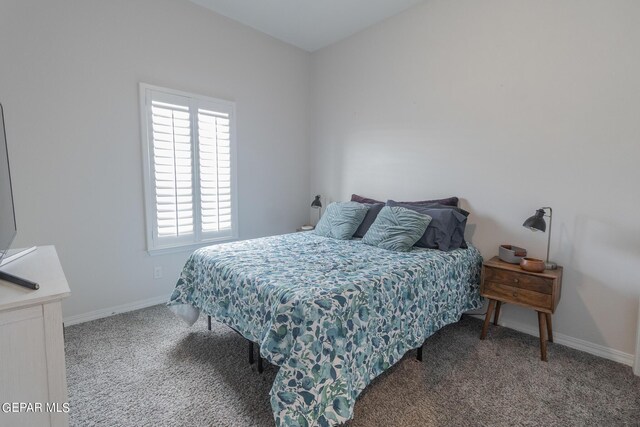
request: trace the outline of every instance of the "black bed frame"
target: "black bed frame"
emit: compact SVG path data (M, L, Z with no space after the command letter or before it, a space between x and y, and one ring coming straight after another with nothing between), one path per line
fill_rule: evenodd
M249 344L249 364L253 365L255 361L254 354L254 342L245 338ZM258 350L258 359L257 368L259 373L264 373L263 359L260 354ZM423 352L424 342L417 350L416 359L421 362L423 361ZM211 331L212 329L212 320L211 316L207 316L208 326L208 330ZM244 336L234 329L234 331L244 338Z

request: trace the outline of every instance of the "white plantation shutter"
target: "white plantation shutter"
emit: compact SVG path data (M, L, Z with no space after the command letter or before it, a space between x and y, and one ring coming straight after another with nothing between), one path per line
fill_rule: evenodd
M188 106L178 105L152 101L152 134L155 200L157 215L156 230L158 237L176 237L193 235L194 231L193 205L192 152L190 115Z
M233 166L234 158L233 134L234 107L232 103L141 84L141 105L146 124L143 128L143 143L147 156L145 164L145 183L147 198L148 248L152 251L236 237L236 221Z
M198 109L199 144L200 205L200 210L202 222L201 229L202 233L218 232L232 229L231 210L232 199L231 188L230 118L228 113L222 113L206 109Z

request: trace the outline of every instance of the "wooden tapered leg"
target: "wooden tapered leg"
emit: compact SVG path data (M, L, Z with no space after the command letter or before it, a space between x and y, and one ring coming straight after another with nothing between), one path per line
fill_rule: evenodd
M208 330L211 331L212 329L212 321L211 316L207 316L208 322Z
M423 345L418 348L417 353L417 360L421 362L423 361L423 352L424 342Z
M502 303L501 301L497 301L496 304L494 318L493 324L497 326L498 324L499 316Z
M258 359L258 371L259 373L263 373L264 369L263 364L263 360L261 356L259 354Z
M547 362L547 335L546 314L542 312L538 312L539 331L540 339L540 344L541 360Z
M490 299L484 323L482 330L480 339L483 340L485 339L488 329L492 313L493 313L496 304L496 300L494 300Z
M547 335L548 340L549 342L553 342L552 322L551 315L550 313L545 313L546 315Z
M249 362L251 366L254 362L254 343L251 341L249 341Z

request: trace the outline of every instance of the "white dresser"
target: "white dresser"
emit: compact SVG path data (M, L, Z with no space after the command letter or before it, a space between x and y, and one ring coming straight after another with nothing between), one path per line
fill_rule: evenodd
M37 282L41 287L37 290L30 290L0 280L0 406L0 426L30 426L68 426L68 405L61 300L69 295L70 291L54 246L44 246L2 267L5 272Z

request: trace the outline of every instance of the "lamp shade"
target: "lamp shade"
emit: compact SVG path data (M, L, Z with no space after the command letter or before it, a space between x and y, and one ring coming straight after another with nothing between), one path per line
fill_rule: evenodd
M545 212L543 209L538 209L535 214L527 219L523 224L524 227L528 228L533 231L539 231L546 232L546 222L544 218Z
M321 197L320 195L316 195L314 200L312 201L311 206L313 208L322 208L322 204L320 198Z

